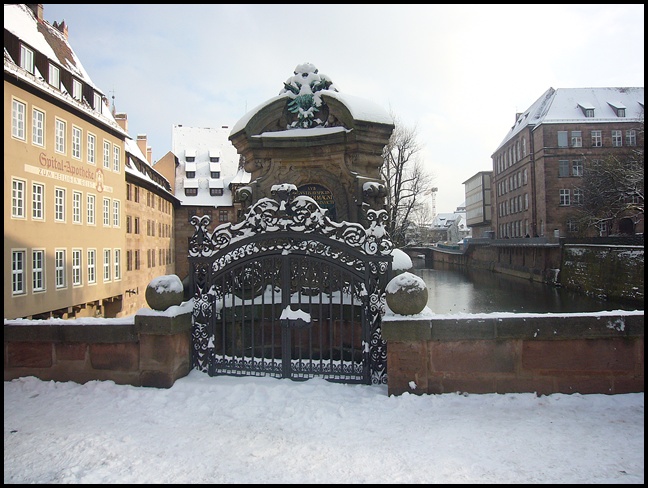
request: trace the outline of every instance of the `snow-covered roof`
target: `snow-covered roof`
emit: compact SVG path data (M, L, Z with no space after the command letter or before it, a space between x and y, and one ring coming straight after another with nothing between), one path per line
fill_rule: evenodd
M623 121L638 121L644 116L644 87L602 87L600 88L550 88L525 111L518 115L516 122L497 149L504 145L525 127L551 123L605 123ZM585 110L594 110L593 117L586 116ZM625 109L624 118L619 115L618 109Z
M140 149L136 141L128 137L125 140L125 150L128 156L127 163L125 166L125 171L135 177L143 181L146 181L162 189L164 192L169 193L170 184L166 178L150 166L146 158ZM144 171L140 170L134 160L137 159L142 165L148 168ZM151 178L151 174L155 175L156 179ZM159 182L165 182L167 186Z
M210 206L214 207L229 206L233 204L233 197L229 188L230 183L243 184L249 183L251 175L243 170L239 171L239 156L236 149L228 139L230 132L229 125L218 128L189 127L180 125L175 125L172 132L172 152L176 155L180 155L179 164L176 170L176 179L175 196L180 200L182 205L193 206ZM185 188L198 189L197 196L185 196ZM210 188L223 188L223 195L211 196ZM211 178L211 172L220 172L220 178ZM195 176L191 178L186 177L186 171L195 172ZM192 163L184 161L187 156L196 158ZM212 157L219 157L219 162L210 162Z
M67 70L80 80L89 85L102 97L101 110L94 110L87 104L74 99L61 83L60 89L51 86L35 65L35 75L21 68L17 61L11 58L5 47L4 71L10 73L51 96L83 112L99 122L124 135L128 135L115 120L106 101L102 91L94 84L62 32L44 20L37 20L32 10L24 4L4 4L4 28L34 50L43 54L55 64Z

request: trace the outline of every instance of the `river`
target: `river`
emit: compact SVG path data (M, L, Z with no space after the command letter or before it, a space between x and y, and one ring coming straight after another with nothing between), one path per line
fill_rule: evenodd
M446 314L506 312L519 313L569 313L617 310L643 310L643 303L625 303L599 299L562 288L485 270L475 270L446 266L434 269L424 268L424 259L414 257L411 272L421 277L428 286L428 306L433 313Z

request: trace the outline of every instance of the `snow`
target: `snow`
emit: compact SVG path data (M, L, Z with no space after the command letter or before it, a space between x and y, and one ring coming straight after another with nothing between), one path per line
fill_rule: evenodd
M400 249L394 248L391 253L392 257L392 268L394 271L407 270L412 268L413 264L410 257L406 253Z
M644 483L644 393L609 395L556 394L538 397L534 394L457 394L387 396L386 386L346 385L315 379L302 382L264 377L212 377L195 370L168 389L162 389L117 385L111 381L91 381L83 385L42 380L26 377L4 382L4 483L327 483L452 483L563 484Z
M183 285L180 279L177 275L173 274L171 275L164 275L156 277L152 279L148 286L154 288L157 293L165 293L169 292L178 293L183 293Z
M401 289L406 290L409 294L420 290L426 290L426 283L422 278L409 272L403 272L390 280L386 287L386 293L393 294Z

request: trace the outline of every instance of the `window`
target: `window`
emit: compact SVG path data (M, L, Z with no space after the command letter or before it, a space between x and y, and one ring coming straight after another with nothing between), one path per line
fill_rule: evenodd
M582 205L584 202L584 195L583 190L579 189L575 189L574 192L574 205Z
M96 165L96 135L89 133L87 135L87 162L92 165Z
M81 143L82 131L80 128L73 126L72 129L72 157L77 159L81 159Z
M568 189L561 189L560 192L560 196L559 194L560 200L559 205L562 206L569 206L570 204L570 190Z
M82 223L81 211L82 193L77 191L73 191L73 223L78 224Z
M102 102L102 98L100 94L94 91L93 96L93 107L95 111L100 112L101 112Z
M139 188L140 187L136 186L134 188L134 200L135 202L139 202Z
M25 267L25 261L26 251L21 250L12 251L12 295L20 295L25 293L25 285L24 281Z
M134 255L134 262L135 270L139 270L140 268L141 263L140 262L140 252L139 250L135 250Z
M586 118L593 118L594 116L594 110L595 110L594 106L589 103L580 103L578 104Z
M135 234L139 234L140 232L140 221L139 217L135 217L134 222L134 232Z
M32 183L32 220L43 220L44 216L43 201L44 203L44 185L39 183Z
M25 141L25 124L26 104L14 99L12 101L12 137Z
M87 194L87 225L95 225L95 209L96 197L92 194Z
M219 222L228 222L229 220L228 215L228 211L226 210L219 210Z
M66 190L62 188L55 188L55 221L61 222L65 222L65 196Z
M109 169L110 169L110 142L105 140L104 139L103 146L103 164L104 168Z
M567 231L570 232L577 232L578 230L578 225L576 221L572 219L569 219L567 222Z
M110 199L108 198L103 198L103 224L105 227L110 226Z
M44 291L45 289L44 268L45 260L45 250L32 250L32 292Z
M57 289L65 288L66 284L66 276L65 272L66 262L66 250L62 249L56 249L55 252L55 284Z
M32 111L32 144L42 147L44 146L44 135L45 113L35 108Z
M127 215L126 218L126 231L127 233L131 233L132 231L132 217L129 215Z
M106 281L110 281L111 277L111 250L109 249L104 249L103 252L103 257L104 255L103 262L103 280Z
M49 76L49 84L58 89L60 89L60 71L58 67L52 64L49 64L48 74Z
M621 147L622 145L622 131L620 130L612 130L612 146L615 147Z
M569 175L569 160L559 160L559 177L568 177Z
M572 131L571 134L571 146L574 147L582 147L582 132L580 131Z
M210 195L213 196L222 196L224 191L223 188L210 188Z
M72 283L74 286L78 286L82 285L82 275L81 271L82 259L81 255L82 251L81 249L72 249Z
M72 97L79 101L82 101L82 83L78 80L74 78L73 77L72 84Z
M24 45L20 45L20 66L27 71L32 74L34 74L34 55L33 51Z
M185 188L185 195L188 196L197 196L198 192L198 189L196 188Z
M127 249L126 256L127 271L132 271L132 251Z
M120 147L114 144L113 149L113 169L116 173L120 171Z
M25 219L25 181L16 179L12 179L12 218Z
M87 250L87 275L88 283L91 284L96 283L96 250L92 249Z
M568 147L568 132L566 131L559 131L557 132L558 140L558 147Z
M66 150L65 140L66 134L66 122L56 118L55 123L55 150L56 152L64 154Z
M572 162L572 176L581 177L583 176L583 162L580 160L575 160L573 161Z
M602 131L600 130L594 130L591 132L592 146L593 147L602 147Z
M626 145L629 146L636 146L636 131L634 130L626 130Z
M121 250L119 249L115 249L114 252L114 279L117 280L121 279Z
M215 179L219 179L220 177L220 171L211 171L210 174L211 178Z
M120 227L120 201L118 200L113 200L113 226L116 227Z

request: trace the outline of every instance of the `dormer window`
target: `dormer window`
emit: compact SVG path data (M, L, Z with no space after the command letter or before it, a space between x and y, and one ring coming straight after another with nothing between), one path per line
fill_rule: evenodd
M24 45L20 45L20 66L27 71L32 74L34 74L34 55L33 51Z
M217 162L211 162L209 163L210 167L210 177L214 179L218 179L220 178L221 170L221 164Z
M49 64L48 75L49 80L49 84L57 89L60 89L60 71L58 67L52 64Z
M585 103L579 103L578 105L581 109L586 118L593 118L595 115L594 111L595 107L589 103L583 102Z
M186 196L197 196L198 192L198 181L196 180L186 180L185 178L184 185L184 191Z
M185 167L186 177L192 179L190 178L195 178L196 174L196 163L194 162L186 162Z
M96 92L94 92L93 97L93 102L94 110L100 112L101 112L102 98L100 94Z
M73 77L72 92L73 98L74 98L79 101L83 100L82 99L82 83L78 80L74 78Z
M210 149L209 152L209 159L210 163L216 163L220 162L220 150Z
M196 154L196 150L194 149L189 149L185 150L185 161L188 162L195 162Z
M608 103L616 113L617 117L624 118L626 115L626 107L620 102L608 102Z

